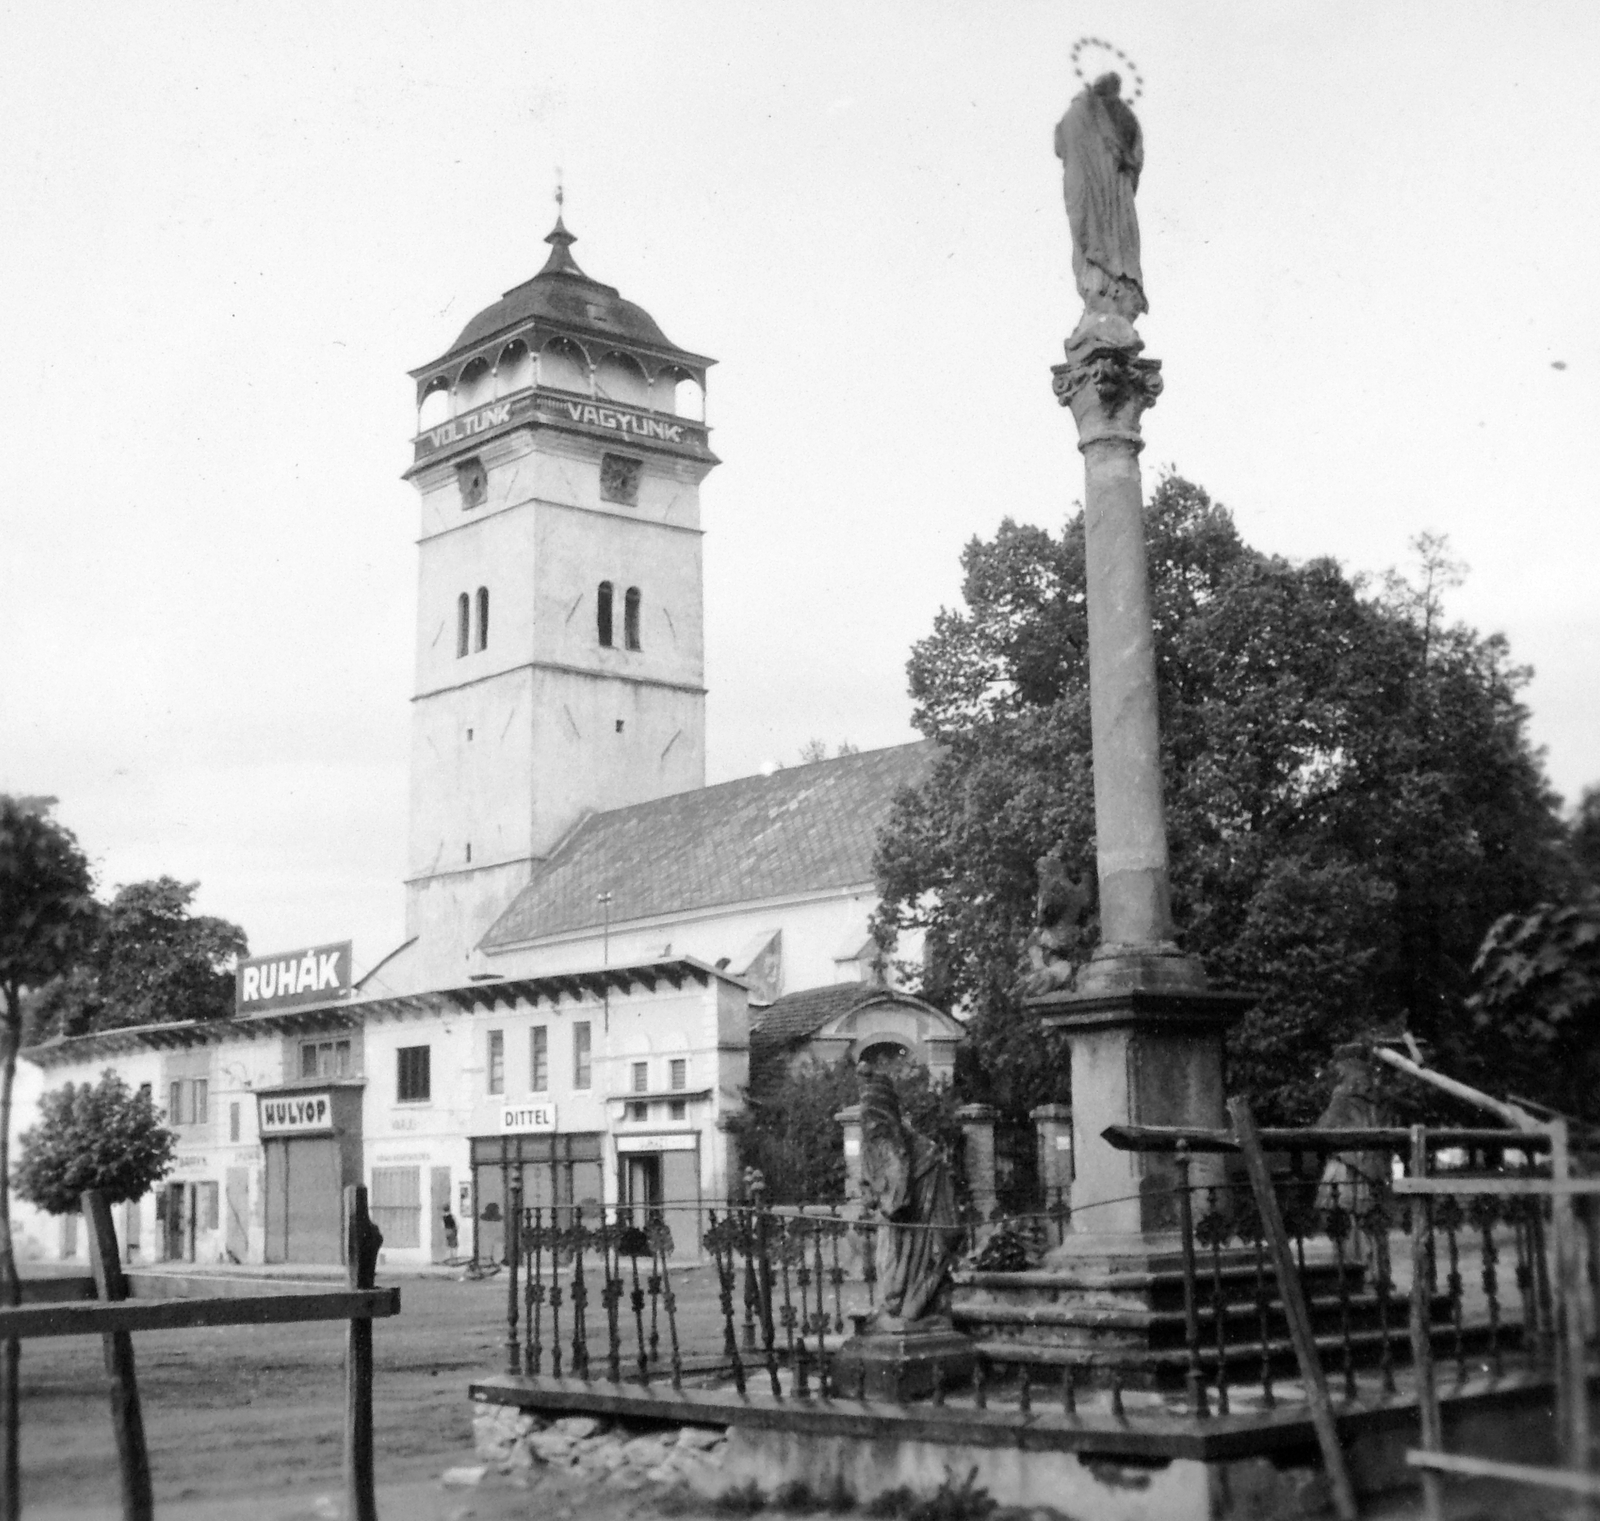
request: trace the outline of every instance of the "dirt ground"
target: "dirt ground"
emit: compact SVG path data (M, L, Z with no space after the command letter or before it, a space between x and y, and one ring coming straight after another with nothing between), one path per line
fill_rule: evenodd
M344 1327L340 1322L137 1334L134 1343L158 1514L166 1521L338 1521L342 1455ZM654 1521L653 1502L559 1480L553 1472L529 1489L522 1478L490 1473L474 1488L446 1488L439 1482L445 1469L475 1466L467 1385L475 1375L504 1370L506 1281L503 1275L480 1282L379 1275L401 1286L402 1314L375 1324L375 1429L380 1513L386 1521L504 1521L536 1515L543 1521ZM110 1521L119 1516L117 1468L99 1340L65 1338L25 1343L22 1362L22 1453L25 1515L38 1521ZM713 1271L697 1267L674 1272L684 1352L719 1348L723 1334ZM1451 1521L1552 1517L1565 1510L1545 1497L1477 1484L1451 1483L1447 1491ZM602 1376L606 1326L597 1295L590 1308L590 1354ZM1384 1521L1410 1521L1419 1514L1414 1495L1369 1510ZM631 1325L624 1338L624 1377L633 1348ZM570 1309L562 1313L570 1339Z
M344 1326L341 1322L136 1333L134 1347L158 1510L186 1502L202 1515L209 1503L271 1495L274 1515L328 1514L304 1508L322 1495L337 1494L342 1463ZM401 1287L402 1315L375 1323L374 1437L380 1486L435 1484L444 1468L473 1463L468 1385L473 1376L504 1370L506 1285L503 1275L480 1282L382 1275ZM99 1339L63 1338L25 1342L21 1368L21 1453L27 1513L86 1515L105 1507L114 1515L119 1484ZM698 1267L673 1274L685 1335L701 1345L720 1326L712 1270ZM436 1514L510 1515L514 1510L489 1510L490 1494L462 1496ZM603 1309L590 1303L590 1356L602 1355L606 1339ZM411 1512L390 1504L384 1514Z

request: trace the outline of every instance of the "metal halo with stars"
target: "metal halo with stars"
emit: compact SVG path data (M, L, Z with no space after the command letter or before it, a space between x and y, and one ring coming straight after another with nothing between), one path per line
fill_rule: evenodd
M1070 59L1076 77L1087 87L1095 78L1113 68L1123 77L1125 84L1131 76L1132 92L1122 97L1131 105L1142 97L1143 80L1137 65L1131 57L1105 39L1091 36L1081 36L1072 45ZM1090 72L1085 71L1083 56L1089 50L1102 50L1114 63Z

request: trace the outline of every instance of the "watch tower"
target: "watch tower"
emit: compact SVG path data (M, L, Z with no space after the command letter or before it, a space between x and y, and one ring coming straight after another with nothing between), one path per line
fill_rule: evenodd
M421 512L405 953L383 972L394 992L460 983L477 940L549 852L583 816L704 785L704 660L700 482L715 463L704 419L704 386L711 360L672 345L647 312L581 271L570 250L575 241L558 216L544 268L472 319L446 354L415 372L420 427L407 477L418 490Z

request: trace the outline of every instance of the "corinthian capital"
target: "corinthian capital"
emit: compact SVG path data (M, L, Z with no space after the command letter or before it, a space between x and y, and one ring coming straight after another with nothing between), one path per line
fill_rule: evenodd
M1065 363L1052 368L1054 393L1061 405L1071 407L1079 425L1081 445L1103 438L1119 437L1138 442L1141 414L1157 400L1163 387L1159 360L1140 358L1134 348L1107 346L1076 354Z

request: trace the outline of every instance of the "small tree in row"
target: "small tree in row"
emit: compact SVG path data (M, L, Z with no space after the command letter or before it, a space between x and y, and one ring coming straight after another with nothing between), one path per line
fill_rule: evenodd
M13 1184L19 1196L57 1216L77 1211L82 1191L96 1188L112 1203L141 1199L171 1168L177 1137L161 1124L161 1115L148 1091L133 1091L114 1070L106 1068L97 1084L68 1084L41 1097L39 1123L22 1135Z

